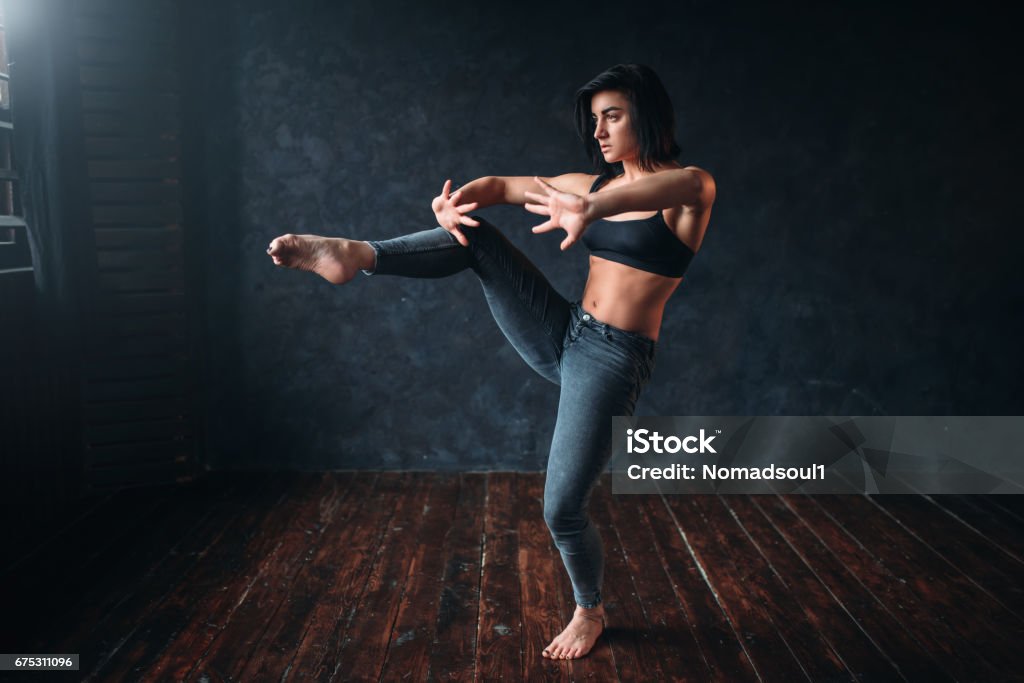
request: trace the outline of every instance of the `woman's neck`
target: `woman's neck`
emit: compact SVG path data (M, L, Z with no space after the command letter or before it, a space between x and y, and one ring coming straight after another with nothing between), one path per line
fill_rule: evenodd
M653 171L648 171L642 170L637 162L636 158L621 160L623 171L619 177L623 178L625 182L631 182L645 176L664 170L674 168L681 168L681 165L676 162L655 162Z

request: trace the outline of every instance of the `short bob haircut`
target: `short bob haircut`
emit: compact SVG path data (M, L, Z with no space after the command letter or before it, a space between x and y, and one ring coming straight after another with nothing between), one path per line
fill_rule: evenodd
M643 171L654 171L654 163L675 160L682 152L675 138L675 121L672 103L661 81L651 68L638 64L619 64L604 71L576 92L574 114L577 132L584 144L588 156L602 177L611 177L622 173L622 163L610 164L604 160L598 141L594 137L595 125L592 118L591 105L593 96L598 92L612 90L624 92L630 103L630 122L639 145L638 164Z

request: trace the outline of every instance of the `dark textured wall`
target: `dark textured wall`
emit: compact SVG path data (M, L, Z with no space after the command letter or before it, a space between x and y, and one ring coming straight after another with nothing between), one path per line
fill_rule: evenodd
M548 174L589 170L570 124L573 91L607 66L624 61L646 62L659 72L675 101L684 161L714 173L719 195L703 247L666 312L655 373L637 409L642 414L1020 414L1021 275L1020 131L1013 84L1019 60L999 19L968 8L947 15L929 8L816 7L809 10L725 9L714 3L672 3L670 10L639 4L559 6L510 3L504 8L417 2L258 2L206 2L196 23L197 158L189 163L201 185L195 214L207 233L209 458L214 467L543 468L558 398L557 388L534 375L502 339L471 273L434 281L363 277L337 288L310 274L274 268L263 250L275 235L296 231L371 240L433 226L429 203L447 176L462 182L484 174ZM557 235L533 236L535 217L520 209L500 207L485 210L569 298L580 296L587 257L581 245L560 254Z

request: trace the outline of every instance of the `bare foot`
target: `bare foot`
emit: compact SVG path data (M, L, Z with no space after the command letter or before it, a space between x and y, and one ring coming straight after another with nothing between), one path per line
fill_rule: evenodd
M333 284L342 284L352 279L360 269L372 269L374 265L374 253L368 243L340 238L327 238L314 235L302 235L286 234L272 240L267 250L275 265L315 272Z
M593 647L604 628L604 612L603 605L588 610L577 605L573 618L565 629L547 646L542 653L544 657L556 659L573 659L585 656Z

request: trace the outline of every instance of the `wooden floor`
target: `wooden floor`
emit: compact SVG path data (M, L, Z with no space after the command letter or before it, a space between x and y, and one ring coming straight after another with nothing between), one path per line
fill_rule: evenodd
M107 499L87 501L28 525L26 512L4 510L0 653L80 653L83 667L71 680L124 681L467 680L916 681L1021 681L1024 629L1024 503L1012 496L612 496L608 479L596 489L591 508L606 548L605 598L610 628L589 657L572 663L544 660L539 652L568 619L573 607L571 591L541 516L542 475L343 472L323 474L218 474L175 488L124 491Z

